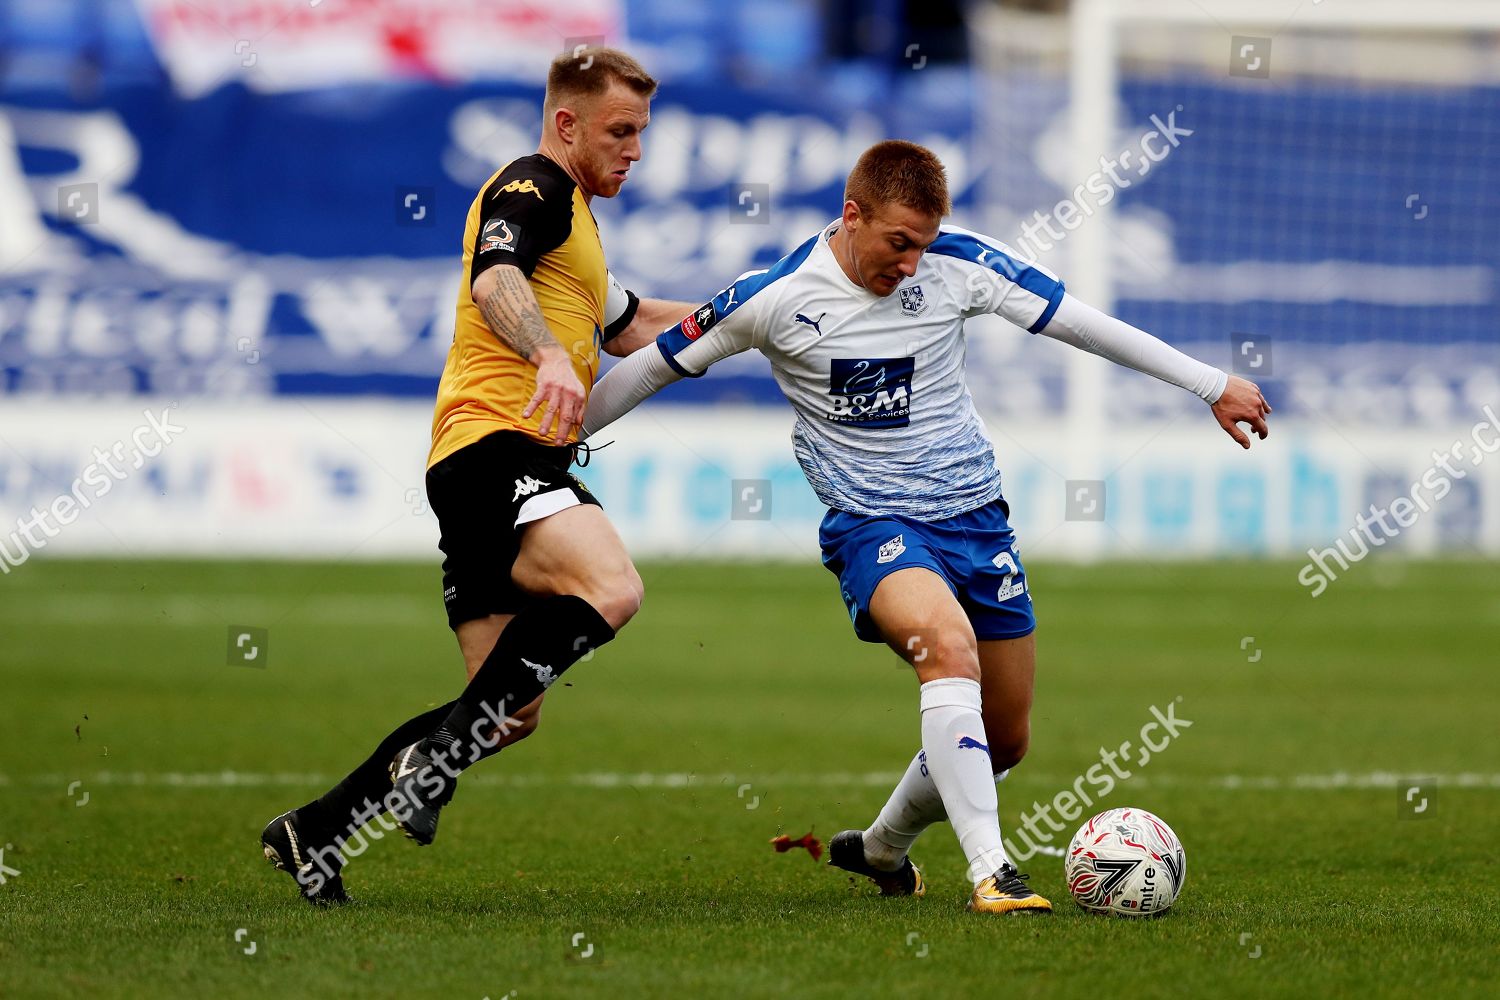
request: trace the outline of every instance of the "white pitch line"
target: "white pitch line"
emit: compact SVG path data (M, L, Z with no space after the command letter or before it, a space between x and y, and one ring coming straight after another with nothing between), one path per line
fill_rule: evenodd
M760 789L780 787L887 787L896 784L902 773L894 772L852 772L764 774L698 774L687 772L593 772L525 775L500 773L468 775L464 782L480 786L529 788L546 787L573 787L599 789L644 788L705 789L718 786L735 788L747 782ZM1196 788L1231 791L1311 791L1389 789L1410 781L1434 781L1442 788L1500 789L1500 773L1400 774L1393 772L1335 772L1322 774L1248 776L1234 775L1199 777L1176 775L1134 775L1118 784L1137 787ZM258 773L227 770L219 772L98 771L93 773L29 775L18 779L0 773L0 786L63 787L76 779L92 785L192 788L291 787L331 785L336 776L314 773ZM1040 784L1071 788L1078 777L1018 773L1028 786Z
M138 594L103 592L77 592L71 595L15 594L0 611L0 625L53 625L181 627L224 626L247 622L296 625L377 625L393 627L430 626L442 620L437 601L395 596L340 593L314 595L298 600L273 600L262 594Z

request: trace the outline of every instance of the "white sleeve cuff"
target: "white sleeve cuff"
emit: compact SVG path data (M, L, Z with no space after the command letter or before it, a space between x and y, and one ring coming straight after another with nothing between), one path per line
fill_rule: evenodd
M1040 332L1044 335L1188 390L1211 404L1218 400L1227 384L1227 374L1219 369L1190 357L1149 334L1100 311L1067 293L1049 324Z

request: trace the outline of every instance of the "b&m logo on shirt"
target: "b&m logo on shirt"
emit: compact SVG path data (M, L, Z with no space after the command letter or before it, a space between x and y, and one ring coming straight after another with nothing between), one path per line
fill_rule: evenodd
M911 389L915 360L908 358L831 359L830 382L831 409L827 417L834 422L860 425L872 428L904 427L909 424Z

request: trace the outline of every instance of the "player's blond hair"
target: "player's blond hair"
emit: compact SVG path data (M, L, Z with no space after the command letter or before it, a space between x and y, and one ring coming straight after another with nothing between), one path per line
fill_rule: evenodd
M846 182L845 201L854 201L863 215L876 215L881 207L893 203L902 205L920 213L941 218L952 211L945 169L939 158L929 148L903 140L886 140L871 146L860 156Z
M659 83L633 57L621 50L602 46L580 46L556 56L549 67L543 113L549 120L556 108L604 93L612 82L620 82L636 93L649 98L655 94Z

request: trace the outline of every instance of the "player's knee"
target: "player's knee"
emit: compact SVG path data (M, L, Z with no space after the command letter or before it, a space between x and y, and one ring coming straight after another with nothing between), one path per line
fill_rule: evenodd
M986 733L994 772L999 773L1014 767L1024 758L1029 748L1029 723L1023 719L1018 723L1012 720L986 720Z
M644 595L643 583L633 566L628 565L622 569L593 584L585 598L613 629L620 630L640 609Z
M1026 739L1016 739L1018 740L996 745L994 741L990 742L990 763L995 769L995 774L999 774L1003 771L1009 771L1025 759L1026 753L1031 747L1031 742Z
M981 677L977 648L972 638L956 632L936 634L913 646L908 652L908 657L923 681L942 678L962 678L979 682Z

